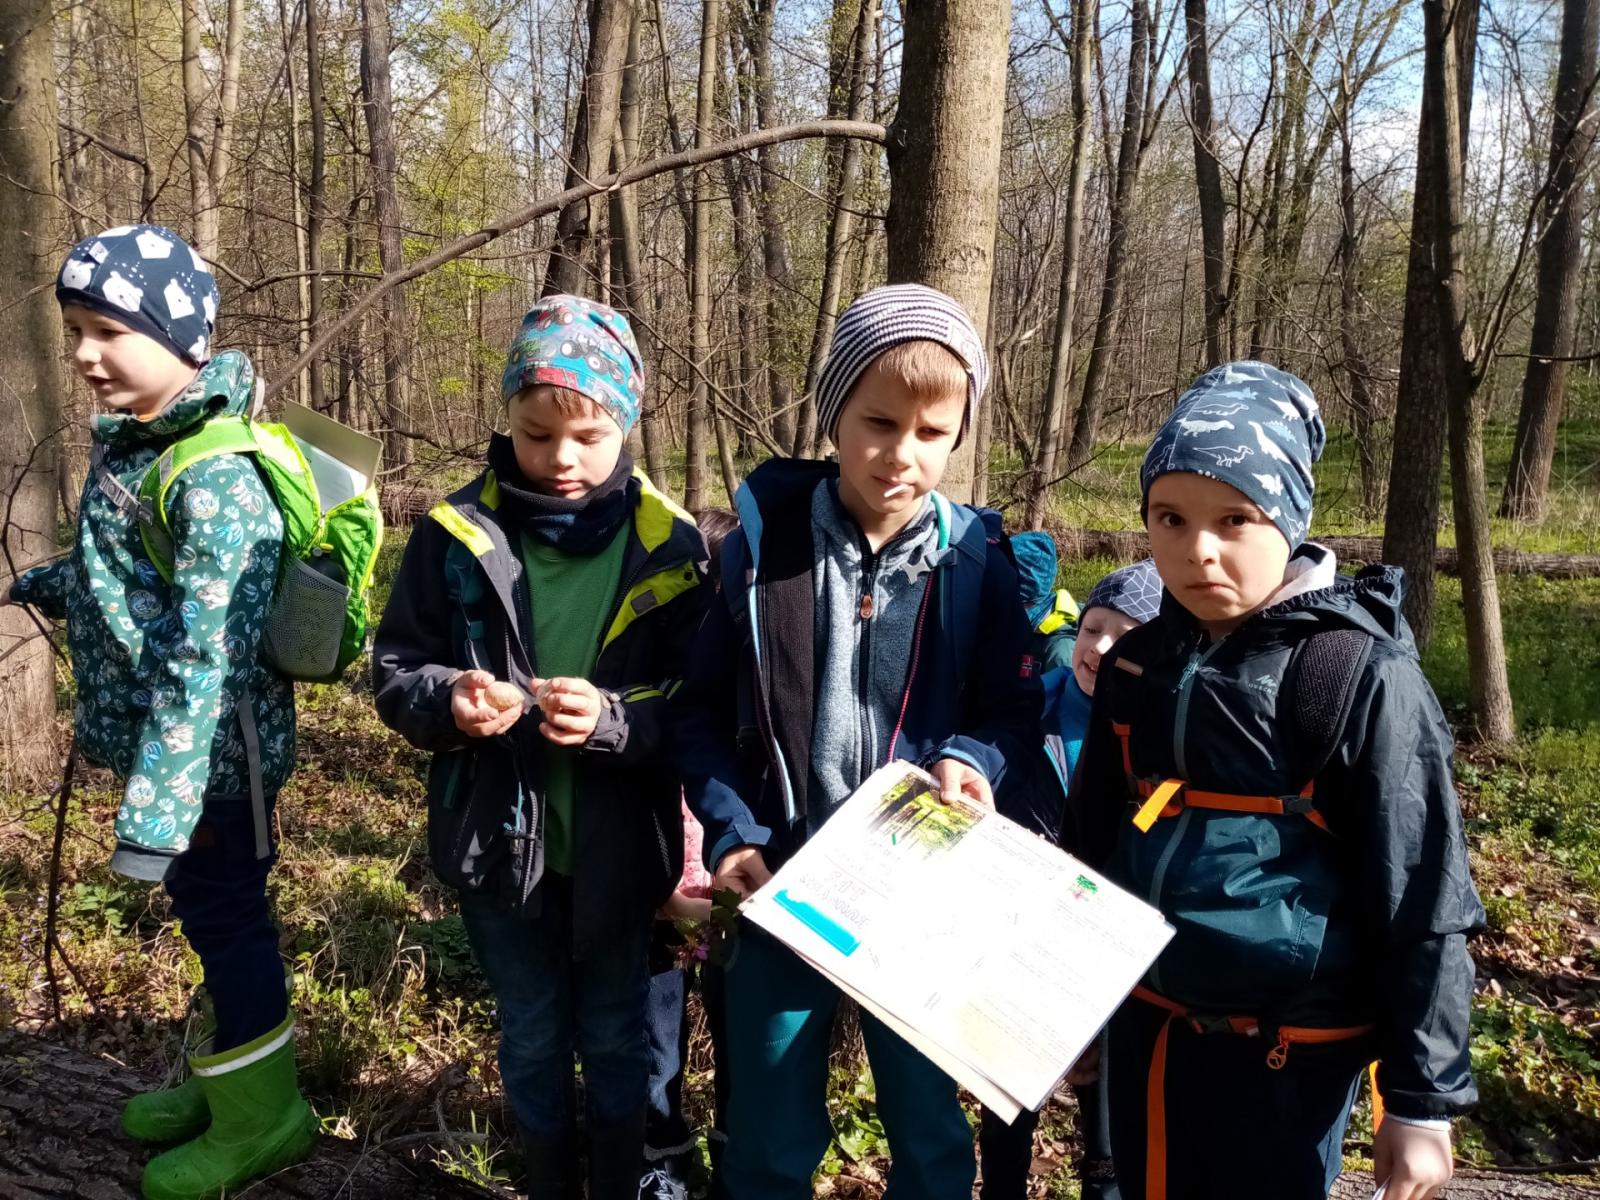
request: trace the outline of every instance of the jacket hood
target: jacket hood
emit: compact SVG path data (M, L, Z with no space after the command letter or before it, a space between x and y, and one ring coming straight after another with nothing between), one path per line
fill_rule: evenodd
M145 421L126 413L99 414L94 423L94 434L103 443L116 447L165 442L185 434L203 421L216 417L250 415L255 395L255 373L248 357L241 352L231 350L220 353L203 366L193 381L153 419Z
M1333 552L1316 543L1305 543L1291 558L1285 581L1271 603L1250 620L1268 625L1310 622L1359 629L1415 658L1417 652L1414 637L1401 609L1407 585L1403 569L1390 565L1369 565L1353 575L1339 574ZM1192 633L1198 627L1194 617L1169 593L1163 594L1160 619L1171 627Z

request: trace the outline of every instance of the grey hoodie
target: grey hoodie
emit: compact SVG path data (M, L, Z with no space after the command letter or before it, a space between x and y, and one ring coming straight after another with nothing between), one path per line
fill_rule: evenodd
M840 504L835 481L820 482L813 495L811 515L817 556L815 626L817 662L816 705L811 752L813 773L818 785L807 818L813 833L868 775L887 760L913 659L917 622L930 573L940 560L938 525L932 504L928 502L908 526L873 555L858 524Z

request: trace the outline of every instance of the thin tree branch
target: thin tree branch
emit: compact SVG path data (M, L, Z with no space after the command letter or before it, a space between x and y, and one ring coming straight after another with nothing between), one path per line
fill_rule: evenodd
M369 307L394 289L533 221L593 195L618 189L658 175L708 163L761 146L812 138L845 137L885 143L887 136L884 126L873 122L826 119L792 124L746 134L727 141L656 158L619 173L603 174L516 212L510 213L401 270L388 275L353 303L265 390L268 400L291 381Z

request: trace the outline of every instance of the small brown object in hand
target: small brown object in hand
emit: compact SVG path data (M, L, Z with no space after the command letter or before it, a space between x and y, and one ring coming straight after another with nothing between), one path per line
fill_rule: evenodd
M485 698L490 705L499 711L504 712L524 703L524 696L520 689L509 683L501 681L496 681L485 689Z

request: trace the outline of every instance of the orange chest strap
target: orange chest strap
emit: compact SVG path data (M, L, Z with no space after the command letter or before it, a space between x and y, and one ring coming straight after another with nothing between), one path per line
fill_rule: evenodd
M1314 781L1308 782L1299 794L1294 796L1251 795L1207 791L1190 787L1184 780L1170 778L1158 782L1135 775L1131 760L1131 725L1113 722L1112 727L1120 742L1125 773L1132 789L1144 800L1133 817L1133 825L1146 834L1159 819L1177 816L1185 807L1241 813L1302 816L1325 832L1331 832L1325 818L1314 806Z
M1165 1078L1170 1032L1173 1024L1181 1021L1198 1034L1229 1033L1251 1037L1261 1036L1263 1028L1258 1018L1251 1016L1213 1016L1196 1013L1186 1006L1141 986L1135 986L1132 996L1169 1014L1160 1029L1153 1047L1147 1083L1146 1200L1166 1200L1167 1180ZM1286 1065L1290 1047L1295 1044L1323 1044L1353 1039L1370 1033L1376 1026L1368 1025L1330 1028L1278 1026L1274 1045L1267 1051L1266 1062L1269 1069L1280 1070Z

